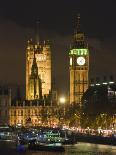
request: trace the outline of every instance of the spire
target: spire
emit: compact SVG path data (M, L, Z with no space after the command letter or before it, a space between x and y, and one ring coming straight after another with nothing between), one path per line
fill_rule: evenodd
M38 46L40 44L39 31L39 21L37 21L36 24L36 42Z
M41 94L40 89L41 91L41 84L40 86L41 82L41 81L38 74L38 68L36 60L36 56L35 53L36 55L35 51L34 54L33 61L31 69L31 74L29 78L29 97L31 100L38 99L39 99L39 98Z
M36 61L35 53L34 51L34 55L32 67L31 74L35 76L38 76L38 67Z
M74 32L74 36L75 36L79 33L81 33L81 29L80 18L80 14L79 12L76 18L76 23Z
M33 63L34 67L37 66L35 54L35 53L34 51L34 56Z
M81 31L80 28L81 28L80 25L80 14L78 12L77 19L77 33Z
M80 18L80 14L77 15L76 27L74 33L74 39L73 46L71 47L76 48L85 48L86 47L87 49L87 44L85 40L85 36L81 29Z

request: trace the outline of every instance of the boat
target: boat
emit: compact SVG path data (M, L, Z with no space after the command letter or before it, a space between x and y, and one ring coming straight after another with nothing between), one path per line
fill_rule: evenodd
M47 151L58 152L56 151L60 152L64 152L65 150L62 144L63 140L61 136L60 138L60 134L59 132L47 131L46 132L44 131L43 133L39 134L38 135L36 140L31 140L28 144L28 148L31 150Z
M5 147L4 146L7 148L12 148L13 150L16 146L17 135L16 137L16 135L10 126L0 126L0 147L1 149Z
M47 142L45 143L52 142L56 142L54 143L58 142L59 143L60 142L61 144L64 140L63 136L62 138L59 131L49 130L47 131L45 131L38 133L37 137L37 141L40 142Z
M17 136L17 140L16 149L18 152L24 152L28 149L28 145L32 140L32 142L36 140L37 137L36 132L32 131L28 131L27 129L27 131L19 133Z
M72 134L68 134L68 130L63 130L61 131L63 135L63 140L62 144L65 145L73 145L77 143L77 139L76 141L74 134L70 133Z
M45 142L41 143L36 141L31 141L28 145L28 149L31 150L45 151L56 152L64 152L65 150L65 149L62 144L63 143L58 143L54 142L44 143Z
M29 132L27 129L27 131L19 133L18 135L18 139L19 137L20 141L24 141L27 142L31 140L35 140L37 137L36 132L30 130Z

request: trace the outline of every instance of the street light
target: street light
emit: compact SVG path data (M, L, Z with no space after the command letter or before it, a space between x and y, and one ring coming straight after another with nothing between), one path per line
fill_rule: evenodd
M59 98L59 102L62 104L65 104L66 100L67 99L63 96Z
M63 120L64 120L64 116L65 116L65 103L66 103L66 98L64 96L59 97L59 107L60 107L60 113L62 116L61 117L63 117ZM63 113L62 113L62 110L63 110ZM63 108L61 109L61 108ZM63 114L63 115L62 115Z

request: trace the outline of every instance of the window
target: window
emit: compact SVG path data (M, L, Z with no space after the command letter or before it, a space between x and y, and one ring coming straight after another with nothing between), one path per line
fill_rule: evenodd
M21 110L21 116L23 116L23 110Z
M30 110L28 110L28 115L30 115Z
M14 116L16 116L16 110L14 110Z

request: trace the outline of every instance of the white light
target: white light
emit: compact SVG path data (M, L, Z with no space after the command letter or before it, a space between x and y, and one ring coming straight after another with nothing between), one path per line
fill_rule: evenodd
M37 45L35 45L35 49L37 49Z
M61 102L59 103L65 103L66 101L65 97L60 97L59 101Z
M72 67L72 56L70 59L70 64Z
M115 82L112 81L108 83L112 84Z
M98 82L96 85L100 85Z
M106 85L109 84L105 82L102 84Z

